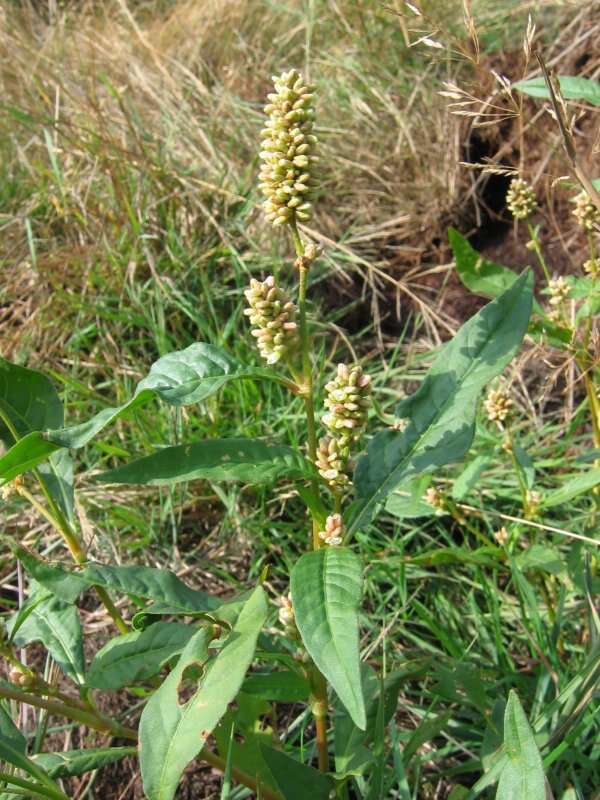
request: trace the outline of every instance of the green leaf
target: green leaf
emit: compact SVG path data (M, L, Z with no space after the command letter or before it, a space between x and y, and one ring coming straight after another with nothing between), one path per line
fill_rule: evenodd
M520 468L525 482L526 488L531 490L535 483L535 469L533 461L526 451L516 443L513 444L513 450L516 460Z
M39 789L39 793L43 796L53 798L56 800L68 800L68 798L50 778L43 769L26 756L14 742L7 738L0 737L0 761L4 761L27 774L37 782L35 788L26 782L21 780L16 776L11 776L7 778L13 784L24 788Z
M545 780L541 757L526 716L520 704L516 693L511 690L506 708L504 720L504 752L508 757L500 775L496 797L496 800L522 800L526 798L545 800Z
M27 742L25 738L10 716L7 710L0 704L0 738L5 741L10 743L13 748L25 755Z
M311 465L297 449L281 445L268 445L258 440L239 438L227 439L216 439L164 448L149 456L98 475L95 480L107 483L142 484L161 485L200 479L250 482L256 484L270 482L282 477L306 477L312 474Z
M47 753L43 753L32 756L33 763L43 768L51 778L61 778L81 775L87 772L99 769L105 766L116 762L127 756L137 756L137 747L105 747Z
M552 508L563 504L578 496L591 490L600 483L600 468L594 468L583 474L579 475L563 484L561 487L545 494L541 504L543 508Z
M490 459L486 456L481 455L476 457L469 462L462 472L458 475L453 484L452 493L452 497L455 501L460 502L465 499L476 486L481 475L490 463Z
M198 590L191 589L172 573L166 570L139 565L129 565L125 566L93 564L76 571L60 566L51 565L42 561L23 548L16 548L16 554L23 564L28 573L49 591L67 601L73 602L80 593L91 586L100 586L118 593L132 595L159 603L178 611L205 612L220 608L222 601Z
M171 800L174 796L181 774L189 762L200 752L207 738L217 724L240 689L245 674L253 658L258 635L267 615L267 604L263 589L259 586L252 593L221 650L210 660L208 649L212 634L207 628L202 628L190 639L177 664L161 686L150 699L143 711L140 723L140 761L144 790L149 800ZM179 690L184 679L194 669L203 671L199 684L192 697L185 702L180 702Z
M582 100L596 106L600 106L600 83L594 80L582 77L572 76L558 76L558 80L563 97L568 100ZM543 77L540 77L521 81L512 84L514 88L523 93L533 97L550 99L550 95L545 81Z
M247 367L238 362L222 349L208 344L196 343L185 349L171 353L161 358L153 364L147 377L138 384L132 398L122 405L104 409L86 422L75 426L63 428L41 423L29 427L34 431L15 444L0 460L0 480L7 481L34 467L62 448L81 448L111 422L148 402L155 396L171 405L182 406L200 402L216 392L229 381L244 378L282 380L277 374L269 370Z
M411 736L404 748L403 757L405 764L408 764L422 746L436 737L446 728L452 716L452 711L448 711L438 716L426 718L417 728Z
M376 515L378 509L395 488L410 477L434 470L440 466L461 459L469 448L473 438L478 396L492 378L500 374L518 350L527 329L532 303L532 273L526 272L505 292L470 319L441 351L417 392L398 405L396 416L410 420L408 427L402 432L389 429L379 433L369 443L366 454L359 458L354 477L358 500L348 529L352 532L365 525Z
M296 563L291 574L291 591L296 623L306 649L319 669L330 683L357 726L363 730L367 724L360 669L358 615L362 586L362 568L360 560L351 550L343 547L327 547L304 554Z
M254 673L248 676L243 683L242 690L245 694L257 697L266 700L287 703L303 702L309 700L310 688L306 679L298 673L289 671L282 672Z
M260 751L275 781L285 800L305 800L309 798L313 800L328 800L335 785L332 778L307 765L300 762L283 752L263 745Z
M38 431L48 428L60 428L64 423L64 413L62 403L51 381L43 373L16 365L0 358L0 439L9 447L18 448L21 440L33 431ZM40 468L40 472L54 500L71 521L73 517L73 472L72 461L68 453L51 456L49 463ZM0 480L4 477L0 471Z
M33 605L33 610L21 623L13 641L16 646L24 646L35 641L41 641L50 654L65 673L80 685L85 682L85 664L83 652L83 641L81 625L76 608L71 604L63 602L51 594L40 601L40 592L46 592L33 584L33 593L26 603ZM12 617L13 625L17 619L17 614Z
M426 474L409 480L398 487L396 491L390 495L386 503L385 509L389 513L400 518L416 518L435 515L435 510L431 504L424 501L423 498L431 482L431 476Z
M86 682L88 686L99 689L118 689L147 679L157 674L170 659L181 654L185 646L195 631L193 627L179 623L159 621L142 631L136 631L116 637L103 646L94 657L89 669Z
M471 291L493 300L513 285L519 276L510 269L485 258L471 246L467 239L451 226L448 231L448 236L456 264L457 272L461 282Z

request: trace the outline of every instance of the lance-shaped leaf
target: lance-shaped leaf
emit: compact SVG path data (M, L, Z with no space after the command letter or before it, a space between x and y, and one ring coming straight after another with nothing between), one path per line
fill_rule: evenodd
M258 440L242 438L216 439L164 448L153 454L101 474L96 478L99 482L160 485L200 479L251 482L255 484L270 482L281 477L296 478L312 475L311 465L297 449L281 445L268 445Z
M13 624L18 618L20 623L13 640L17 646L23 646L35 641L41 641L50 654L66 674L79 684L83 684L85 677L85 664L83 652L83 639L81 625L76 608L72 605L61 601L58 597L50 595L40 601L40 593L45 593L44 589L34 585L34 592L27 602L34 607L30 614L23 620L22 615L16 614L12 619Z
M557 77L563 97L568 100L582 100L596 106L600 106L600 82L587 78L576 76L559 76ZM519 91L530 96L540 98L549 98L550 94L543 76L542 77L519 81L512 85Z
M137 756L137 747L105 747L36 754L31 759L34 764L43 768L51 778L62 778L81 775L87 772L100 769L105 766L116 762L127 756Z
M0 481L7 481L34 467L62 448L81 448L111 422L146 403L156 396L170 405L182 406L200 402L216 392L230 380L245 378L264 379L282 382L282 378L270 370L248 367L240 363L219 347L203 343L196 343L185 349L171 353L161 358L153 364L147 377L138 384L131 399L119 406L104 409L86 422L66 428L57 427L44 423L29 427L33 432L26 435L9 450L0 460Z
M309 798L313 800L329 800L335 787L333 779L329 776L295 759L283 752L261 744L260 749L262 756L270 771L285 800L305 800Z
M113 638L97 652L89 668L86 682L88 686L100 689L118 689L149 678L157 674L166 663L180 654L195 631L192 626L174 622L165 622L159 621L143 631L136 631Z
M119 593L131 595L165 605L177 611L203 612L217 609L223 602L201 591L190 588L175 575L168 570L138 565L114 565L90 564L83 569L71 570L59 565L52 565L42 561L24 548L16 548L15 552L27 571L39 584L66 602L73 602L83 590L95 585Z
M464 325L443 349L427 374L420 388L397 407L396 416L409 422L404 432L389 429L379 433L370 442L366 454L358 460L354 478L357 498L348 531L353 532L370 521L392 491L409 477L430 471L463 457L472 442L478 397L485 386L502 371L516 353L526 332L532 306L532 274L528 272L522 275L498 298L487 305Z
M4 779L9 783L44 797L53 798L53 800L68 800L68 798L51 779L43 769L28 758L18 745L12 739L0 737L0 761L5 761L28 775L35 783L28 782L16 775L3 774Z
M364 730L366 723L366 716L361 677L359 647L358 612L362 588L362 569L360 559L349 549L342 547L327 547L304 554L296 563L291 574L291 591L296 623L306 649L319 669L328 680L357 726Z
M522 798L545 798L545 780L541 757L528 721L515 692L511 690L506 708L504 720L504 739L503 748L507 758L499 778L496 800L522 800Z
M20 442L32 432L52 428L60 428L64 422L64 415L62 403L51 381L43 373L16 365L0 358L0 438L8 447L19 448ZM51 456L49 463L40 468L40 472L53 499L70 520L73 515L73 473L72 460L67 452Z
M149 800L171 800L174 796L181 774L189 762L198 755L206 740L225 712L229 703L235 698L242 684L244 676L253 658L258 636L267 614L266 598L262 587L256 587L243 609L236 623L218 654L209 659L208 647L211 635L207 628L200 629L190 640L174 669L148 702L142 714L140 725L140 760L144 789ZM189 700L182 702L179 695L186 677L191 677L199 671L203 672L197 689Z

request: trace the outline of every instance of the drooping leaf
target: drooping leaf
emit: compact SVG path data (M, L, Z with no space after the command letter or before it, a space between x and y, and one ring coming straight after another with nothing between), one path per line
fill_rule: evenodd
M523 798L538 798L545 800L545 780L541 757L528 721L515 692L511 690L506 708L504 720L504 751L507 757L499 779L496 800L523 800Z
M267 746L261 746L261 752L285 800L326 800L330 798L334 785L332 778L307 765L300 762L283 752Z
M282 477L294 478L310 476L312 472L311 465L297 449L281 445L268 445L259 440L236 438L232 439L215 439L164 448L153 454L98 475L96 480L108 483L141 484L161 485L200 479L251 482L255 484L270 482Z
M135 756L138 748L132 747L104 747L47 753L42 753L32 756L33 763L43 768L51 778L62 778L84 774L116 762L127 756Z
M63 602L53 595L49 595L40 600L40 593L47 594L44 589L33 584L33 592L27 602L32 604L33 610L20 625L12 640L16 646L24 646L35 641L41 641L61 669L78 684L83 684L85 679L85 664L83 652L83 634L77 610L72 604ZM13 625L17 618L16 614L12 619ZM9 625L9 632L13 626Z
M354 477L357 499L348 530L353 532L370 521L392 491L405 480L461 458L467 451L473 439L476 408L479 395L492 378L500 374L518 350L527 329L532 304L532 274L523 273L507 291L486 306L465 324L443 349L427 374L420 388L397 407L396 416L410 420L405 431L386 430L376 435L369 443L366 454L359 458Z
M161 686L149 700L143 711L140 724L140 762L145 793L150 800L171 800L174 796L181 774L189 762L196 756L238 692L254 654L257 638L267 614L266 598L262 587L257 587L251 595L221 650L209 660L209 647L211 636L208 628L202 628L190 639L177 664ZM184 703L180 701L179 691L186 676L194 671L201 672L199 683L192 697Z
M360 669L358 615L362 587L362 568L360 560L352 551L344 547L327 547L304 554L295 564L291 574L291 591L296 623L304 644L315 663L330 683L358 727L364 729L366 724L366 716Z
M10 448L19 446L21 440L32 432L53 428L60 428L64 423L64 413L62 403L51 381L43 373L16 365L0 358L0 439ZM71 520L73 516L73 472L72 461L68 453L52 456L47 464L40 468L40 472L53 499L67 517ZM4 477L0 474L0 481Z
M221 601L201 591L192 589L186 585L172 573L167 570L138 565L112 565L90 564L82 569L70 570L63 566L51 565L42 561L24 548L16 548L15 552L30 575L46 589L68 602L73 602L82 591L94 585L103 587L112 591L154 601L179 611L202 612L213 610L221 606Z
M568 100L582 100L596 106L600 106L600 82L583 77L573 76L558 76L558 80L563 97ZM514 88L523 93L533 97L550 99L550 95L545 81L543 77L540 77L521 81L512 84Z
M280 377L270 370L247 367L238 362L222 349L205 343L196 343L183 350L171 353L161 358L153 364L147 377L138 384L132 398L122 405L104 409L86 422L66 428L59 427L62 422L55 426L41 423L37 426L29 426L32 431L11 448L0 460L0 481L7 481L43 462L53 453L62 448L81 448L106 426L118 418L143 405L156 396L170 405L182 406L200 402L216 392L230 380L248 378L282 381Z
M523 476L526 488L531 490L535 484L535 466L530 456L521 446L514 442L513 447L513 452Z
M160 621L141 631L137 631L119 636L111 640L97 652L89 668L86 682L88 686L99 689L118 689L149 678L157 674L166 663L176 656L180 655L195 630L192 626L174 622L164 622Z

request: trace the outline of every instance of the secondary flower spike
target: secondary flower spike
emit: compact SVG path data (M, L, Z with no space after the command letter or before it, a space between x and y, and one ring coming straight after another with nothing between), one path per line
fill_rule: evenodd
M249 308L244 311L253 326L252 334L257 340L258 347L261 355L269 364L273 364L294 350L299 341L297 326L295 321L296 307L276 284L273 276L269 276L263 282L252 279L249 287L244 293L248 302Z
M595 226L600 223L600 212L592 201L588 194L582 190L574 199L575 206L573 213L582 227L587 231L593 231Z
M262 162L259 187L266 199L263 205L267 220L276 226L310 218L310 196L316 184L315 167L318 160L315 151L317 140L312 131L314 123L313 95L314 87L306 84L297 70L293 69L273 79L275 92L268 94L269 103L263 108L268 117L262 136L260 157Z
M537 201L534 189L525 180L518 178L512 178L506 197L507 205L514 218L520 220L524 220L528 218L535 212L537 205Z
M349 367L344 364L338 364L336 377L325 385L326 392L325 405L328 411L323 417L323 423L338 441L342 457L348 457L345 452L351 444L359 440L364 430L367 420L367 410L370 404L370 376L364 374L360 366Z

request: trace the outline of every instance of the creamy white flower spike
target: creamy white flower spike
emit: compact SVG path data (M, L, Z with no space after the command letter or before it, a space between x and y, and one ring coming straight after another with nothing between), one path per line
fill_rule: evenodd
M506 421L512 409L513 402L507 391L502 388L497 389L490 389L484 403L488 419L493 422L497 422L501 423Z
M506 197L507 205L514 218L520 220L525 220L531 216L535 211L537 207L537 200L533 187L521 178L513 178L510 184Z
M579 223L586 231L592 231L596 225L600 224L600 212L585 191L581 191L574 199L575 206L573 212Z
M249 288L244 292L249 306L243 313L248 316L253 327L252 334L256 339L261 356L270 364L274 364L294 350L299 342L297 325L295 321L296 307L276 284L273 276L269 276L263 282L252 279Z
M260 157L262 162L259 187L266 199L263 205L267 220L275 225L309 220L311 210L310 197L317 183L315 172L318 158L315 154L317 139L313 132L314 119L313 98L314 87L305 83L297 70L293 69L273 79L275 91L268 95L269 103L263 108L268 117L262 136Z
M338 546L342 544L344 532L344 527L341 514L335 513L327 517L324 530L319 532L319 537L329 546Z

